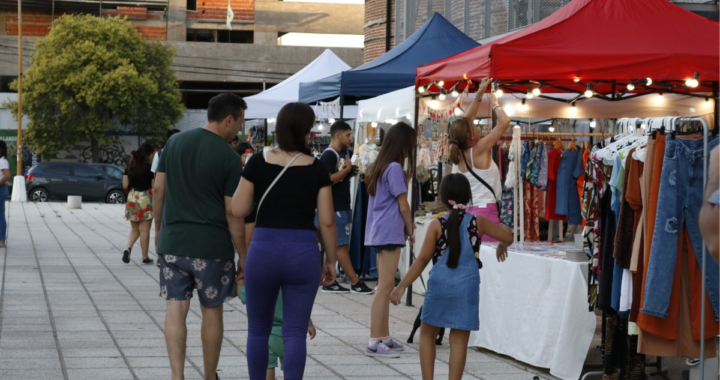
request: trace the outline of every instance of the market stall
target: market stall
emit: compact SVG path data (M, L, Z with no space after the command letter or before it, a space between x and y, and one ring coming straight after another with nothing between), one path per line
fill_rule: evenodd
M590 272L585 264L562 263L556 258L515 252L515 258L498 265L488 246L482 249L483 264L480 304L481 330L471 336L472 345L479 345L550 370L555 375L564 379L578 379L594 328L595 314L587 312L598 306L609 329L603 331L604 375L627 379L641 378L645 368L645 354L652 352L660 356L686 356L691 351L672 350L681 335L658 333L657 326L668 326L656 305L644 308L630 307L629 299L640 303L647 284L658 282L647 274L657 269L657 258L681 252L677 235L666 238L670 245L648 240L643 261L631 268L623 261L630 257L614 247L629 247L615 232L621 209L597 209L603 195L626 208L622 174L628 164L637 165L634 150L666 132L668 141L688 132L699 138L699 157L707 157L707 149L718 141L698 119L661 119L655 132L640 120L624 125L629 132L612 138L593 136L592 144L576 144L573 118L592 118L593 128L606 118L710 115L712 129L718 124L717 88L720 70L718 23L693 14L667 1L575 0L541 22L482 46L418 68L415 87L420 109L427 108L429 117L444 128L457 117L463 117L462 100L458 102L458 94L475 91L482 77L494 78L493 90L510 117L551 117L553 130L546 134L555 140L548 145L532 128L516 135L509 146L516 158L509 163L516 170L502 196L513 201L509 212L522 240L538 240L538 218L542 207L547 218L572 222L585 237L585 251L594 255ZM717 279L718 264L706 260L702 242L696 235L685 244L697 253L677 258L698 277L689 284L683 279L683 295L699 300L687 309L701 322L693 326L695 335L707 337L717 333L711 305L704 301L708 285L711 297L718 293L705 278ZM547 184L538 183L532 165L541 152L554 154L557 165ZM542 201L551 182L566 195L553 203ZM653 315L652 323L636 321L622 312L632 310ZM669 290L655 285L648 289L658 300L669 296ZM702 190L699 184L691 197L689 208L697 207ZM697 353L711 350L704 339L697 338ZM535 332L551 329L557 341L550 341ZM693 160L693 173L702 173L703 160ZM512 300L515 295L519 301L503 302L487 289ZM632 221L616 231L636 231ZM621 238L632 243L639 240L631 233ZM609 145L606 156L598 158L595 153ZM490 108L481 107L481 115L490 118ZM554 290L560 281L565 287L566 294ZM571 335L582 347L563 340ZM541 108L541 102L555 103L557 107ZM623 213L625 220L641 207ZM567 318L589 324L566 324ZM626 180L637 181L638 176L625 174ZM690 220L684 222L689 230L695 228ZM652 341L661 334L667 342ZM425 117L418 111L418 126ZM679 200L673 200L662 207L678 204ZM654 234L648 225L645 237ZM559 306L565 314L553 314ZM565 351L567 345L573 346L573 352ZM627 106L634 101L642 107ZM665 227L666 218L657 222ZM526 351L526 345L538 351ZM677 96L670 103L668 95ZM650 194L658 195L656 186ZM631 289L625 284L636 282Z

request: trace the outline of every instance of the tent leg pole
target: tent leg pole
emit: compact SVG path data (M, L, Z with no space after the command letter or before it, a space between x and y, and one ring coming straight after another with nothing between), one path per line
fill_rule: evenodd
M418 120L418 112L419 102L418 98L415 98L414 111L414 123L413 127L417 130ZM411 283L408 287L406 298L406 306L412 306L412 299L413 287ZM414 245L409 245L410 248L408 254L408 270L412 266L414 250ZM415 219L415 211L413 210L414 198L415 191L412 191L411 196L411 200L410 204L411 210L411 216L413 224ZM413 179L413 187L415 184L416 174L414 172ZM417 149L412 153L416 154ZM420 276L422 279L422 274Z
M341 94L339 98L340 112L340 118L339 118L341 121L344 120L344 96L342 95Z

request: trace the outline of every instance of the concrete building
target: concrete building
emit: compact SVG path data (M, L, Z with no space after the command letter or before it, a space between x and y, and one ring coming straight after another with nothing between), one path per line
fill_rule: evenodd
M271 0L23 0L23 9L23 52L24 68L29 67L29 59L34 49L34 41L48 33L53 19L65 13L89 13L105 16L126 16L144 38L166 41L178 51L173 64L186 107L192 109L205 109L209 98L220 92L230 91L243 95L252 95L289 77L321 54L325 47L283 46L283 36L295 33L311 33L317 35L363 36L364 5L282 1ZM17 0L0 0L0 93L9 91L8 84L17 77ZM359 48L330 48L353 68L363 63L363 51ZM225 26L229 3L234 14L231 31Z
M424 24L430 16L436 12L441 14L467 35L480 42L491 40L496 37L525 27L543 19L571 1L572 0L366 0L365 21L365 50L364 59L367 63L386 52L386 38L390 36L390 48L400 43ZM684 8L708 18L718 20L718 0L669 0ZM387 33L387 13L388 5L392 9L390 13L391 33Z

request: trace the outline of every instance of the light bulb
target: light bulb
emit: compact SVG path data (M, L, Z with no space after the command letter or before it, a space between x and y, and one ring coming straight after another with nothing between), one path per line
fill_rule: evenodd
M453 90L451 95L456 98L460 95L459 94L457 90Z
M533 92L528 92L526 95L526 99L531 99L535 96L531 93Z
M439 106L439 102L436 100L434 99L429 102L429 106L434 109L437 109Z
M592 122L591 120L590 127L590 128L594 128L592 129L596 128L596 124L597 125L595 120L593 120Z
M541 91L539 87L536 88L532 90L532 95L536 96L540 96L541 95Z
M569 113L574 114L578 113L577 112L577 108L575 103L572 103L570 108L569 109Z
M652 79L648 77L647 79L646 77L646 86L651 86L653 84L653 80Z
M578 83L579 81L580 83L580 79L581 78L578 77L574 78L574 82Z
M586 98L590 98L593 97L593 91L588 89L589 90L586 90L584 94Z
M662 93L658 93L658 94L654 99L655 103L661 103L663 100L663 95Z
M377 122L372 122L371 125L373 128L377 128L378 124Z
M551 127L548 128L549 132L554 132L555 130L555 128L551 126Z
M446 95L442 93L439 95L439 99L441 100L445 100L446 96Z
M461 116L462 112L460 108L456 108L454 112L455 115L457 116Z
M442 80L437 83L437 84L439 87L443 87L444 85L444 81Z
M698 86L699 84L698 80L694 79L689 79L684 83L689 87L694 88Z
M318 125L318 130L322 130L321 131L323 130L323 125L321 124Z
M712 104L710 98L707 98L706 96L704 104L707 106L710 106Z
M527 104L526 106L526 101L524 98L521 103L518 107L518 109L522 111L526 111L528 108Z
M424 86L420 86L419 88L418 86L417 92L421 94L425 92L425 88Z
M635 88L634 84L631 83L626 86L626 87L628 91L633 91Z
M473 121L474 126L475 125L479 125L480 124L480 120L476 119Z
M327 121L331 124L334 124L336 120L333 118L331 118Z

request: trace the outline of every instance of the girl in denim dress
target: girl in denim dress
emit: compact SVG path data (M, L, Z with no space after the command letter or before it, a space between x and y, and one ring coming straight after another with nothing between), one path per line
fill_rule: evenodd
M435 351L435 340L440 328L450 328L450 358L449 379L461 379L464 370L467 348L470 332L479 330L479 291L480 279L479 270L482 266L479 256L480 243L483 235L487 235L500 242L498 251L507 252L500 248L509 246L513 241L512 232L482 216L476 216L466 212L472 197L470 183L463 174L451 174L443 179L440 189L440 198L450 212L441 218L434 220L430 225L419 256L401 282L390 295L391 303L398 305L405 290L422 272L431 259L434 265L429 277L427 290L421 316L420 354L423 379L432 379L434 373ZM505 253L497 257L504 262Z

